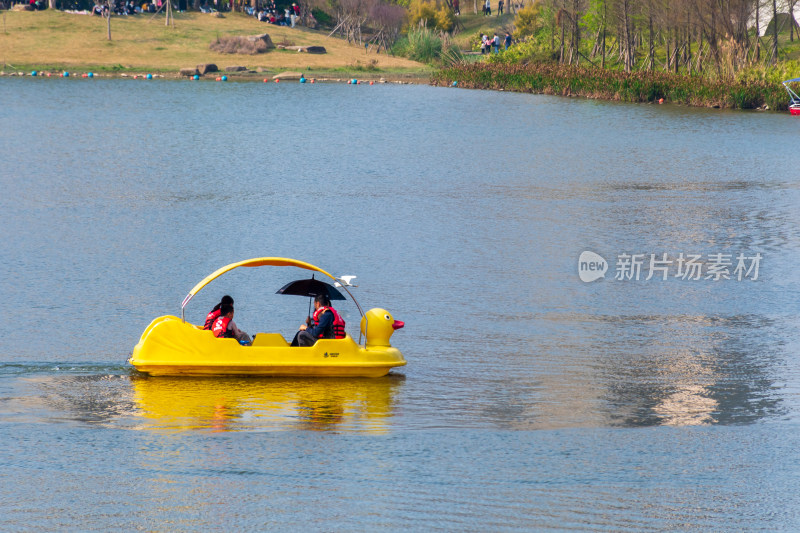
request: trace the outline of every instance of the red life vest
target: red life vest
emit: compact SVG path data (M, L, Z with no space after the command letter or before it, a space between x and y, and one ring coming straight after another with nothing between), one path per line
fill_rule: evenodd
M220 309L216 309L218 310L213 310L209 312L206 318L205 324L203 328L205 330L210 330L213 326L215 320L219 317L220 313Z
M221 338L226 336L227 331L231 318L224 316L219 316L214 322L213 326L212 331L215 337Z
M345 326L345 322L334 308L322 306L314 312L312 318L315 325L319 325L319 317L327 310L331 311L334 315L333 328L333 338L338 339L342 339L346 337ZM319 338L325 338L325 331Z

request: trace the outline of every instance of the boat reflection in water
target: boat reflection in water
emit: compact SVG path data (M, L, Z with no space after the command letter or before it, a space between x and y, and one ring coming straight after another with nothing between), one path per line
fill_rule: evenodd
M143 421L140 429L236 431L303 429L349 431L367 433L381 433L387 431L388 421L393 416L393 397L402 385L405 376L390 375L382 378L330 378L324 379L235 377L215 378L161 377L157 378L137 377L132 380L135 404Z

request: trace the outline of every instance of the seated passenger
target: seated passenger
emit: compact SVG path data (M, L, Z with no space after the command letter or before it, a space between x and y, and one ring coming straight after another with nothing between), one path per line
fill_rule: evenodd
M252 340L248 334L240 330L233 321L234 309L231 304L223 304L220 309L220 314L212 326L212 331L215 337L220 338L234 338L244 344L251 344Z
M313 346L318 339L342 339L346 337L345 328L345 322L338 313L331 305L329 298L325 295L319 295L315 297L314 303L315 311L312 317L307 318L307 325L301 325L291 344L293 346Z
M227 304L233 306L234 302L233 297L226 295L222 297L220 302L213 307L211 311L207 315L205 323L202 329L209 330L211 329L213 325L215 320L220 316L220 312L221 306Z

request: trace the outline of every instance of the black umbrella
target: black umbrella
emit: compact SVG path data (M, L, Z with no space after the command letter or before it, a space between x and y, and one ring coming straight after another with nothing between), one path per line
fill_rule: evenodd
M285 285L276 292L276 294L307 296L311 298L323 294L327 295L330 300L347 300L336 288L329 284L319 280L314 279L313 274L311 279L295 280ZM310 314L310 308L311 300L309 300L309 316Z
M276 294L296 295L303 296L314 297L321 294L327 295L330 300L343 300L347 299L333 286L320 280L313 279L313 275L311 279L306 279L293 281L285 285L278 290Z

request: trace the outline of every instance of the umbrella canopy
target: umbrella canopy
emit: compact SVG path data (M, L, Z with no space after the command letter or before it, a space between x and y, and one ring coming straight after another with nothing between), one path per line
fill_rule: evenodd
M275 257L260 257L234 263L225 266L212 273L196 285L184 299L181 305L182 310L195 295L203 288L215 279L229 271L239 267L283 266L291 266L320 272L332 279L337 280L334 276L318 267L305 262L287 258Z
M289 258L275 257L260 257L237 262L227 265L217 270L205 278L192 288L188 295L184 299L181 305L181 310L182 318L185 322L184 310L189 301L202 289L214 280L227 272L240 267L255 267L270 266L283 267L290 266L320 272L334 281L338 280L333 275L320 268L309 263ZM349 282L354 276L346 276L342 278L342 286L358 308L361 315L364 315L362 308L347 288ZM340 293L331 287L338 295L338 297L329 293L329 298L334 299L345 299Z
M303 296L314 297L321 294L327 295L330 300L344 300L346 299L336 288L329 284L319 280L314 279L312 275L312 279L306 279L293 281L287 284L278 290L276 294L296 295Z

